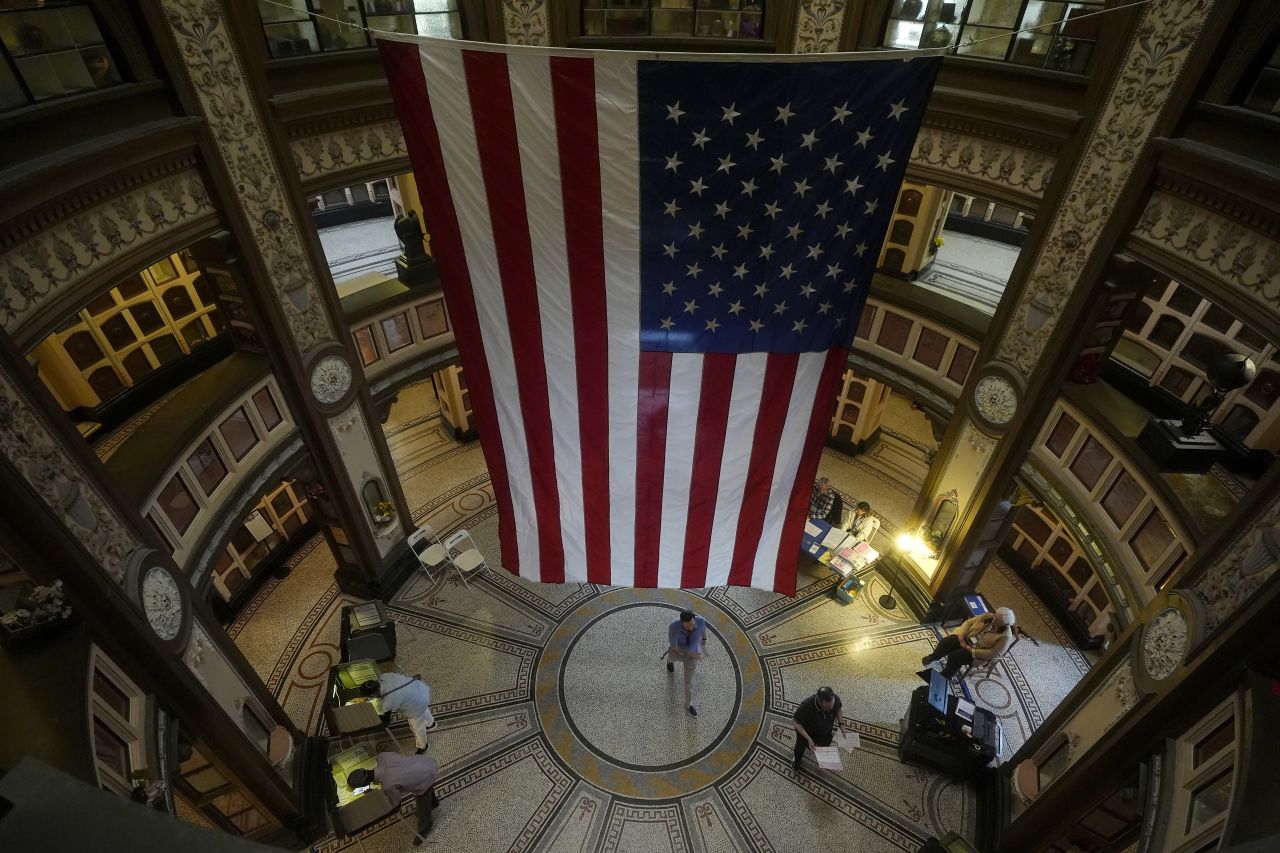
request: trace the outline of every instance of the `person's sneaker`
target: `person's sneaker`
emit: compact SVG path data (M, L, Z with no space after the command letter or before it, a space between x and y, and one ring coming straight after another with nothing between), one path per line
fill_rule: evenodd
M426 746L424 746L415 750L415 755L421 755L425 753L429 748L429 744Z
M429 726L424 727L424 731L430 731L434 729L438 726L438 720L434 720Z
M687 707L690 715L696 717L698 713L695 706L691 705Z
M792 766L794 771L799 771L801 767L801 759L795 758L793 762Z
M666 664L666 668L669 673L674 673L674 666L673 662L669 661Z
M923 656L921 659L922 666L927 668L930 664L929 656Z

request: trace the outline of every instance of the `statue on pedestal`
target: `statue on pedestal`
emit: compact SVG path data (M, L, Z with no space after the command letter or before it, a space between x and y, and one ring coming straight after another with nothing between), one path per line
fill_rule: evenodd
M435 264L424 248L424 232L415 210L409 210L407 214L396 219L394 226L398 238L402 245L402 253L395 263L398 278L404 284L412 286L424 283L436 277Z

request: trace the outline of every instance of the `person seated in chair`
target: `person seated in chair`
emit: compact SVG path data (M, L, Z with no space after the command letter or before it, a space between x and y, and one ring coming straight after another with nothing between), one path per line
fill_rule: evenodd
M858 542L870 542L880 527L880 519L876 516L871 514L870 504L864 501L859 501L856 505L852 516L845 529Z
M954 676L960 667L973 664L975 660L987 662L999 659L1008 649L1014 639L1015 614L1010 608L1000 607L993 613L981 614L965 621L950 634L942 639L932 653L922 658L922 663L926 668L945 658L940 674L949 679Z

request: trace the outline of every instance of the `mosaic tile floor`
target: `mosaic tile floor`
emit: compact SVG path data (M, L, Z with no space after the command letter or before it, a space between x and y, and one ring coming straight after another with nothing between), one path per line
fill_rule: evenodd
M935 635L900 610L885 611L875 602L885 584L872 573L867 594L844 607L829 596L836 576L814 565L802 569L795 599L755 589L641 590L590 585L535 585L496 568L463 585L455 573L417 574L392 601L398 636L397 666L430 682L438 728L431 736L431 753L441 764L436 825L424 849L451 851L795 851L827 838L852 851L915 851L927 836L951 830L972 834L976 808L972 786L897 760L898 722ZM293 719L311 733L320 730L320 700L328 667L337 659L337 614L345 600L331 580L332 559L320 541L297 554L291 576L267 586L230 630ZM483 554L496 563L499 554L496 511L478 447L437 440L438 418L393 410L386 430L417 518L446 531L465 523ZM1050 644L1064 639L1030 603L1011 572L983 580L992 601L1014 605L1043 646L1018 645L1009 667L972 686L982 697L1004 702L999 711L1019 743L1088 665ZM834 687L861 738L861 748L845 754L842 772L819 771L809 755L799 773L791 771L791 716L797 704L824 683ZM827 452L821 466L842 491L871 501L889 533L905 520L915 493L870 459ZM666 625L685 606L707 617L712 635L698 677L697 718L685 711L680 669L668 675L662 662ZM411 850L411 802L360 836L369 852ZM315 848L326 853L359 848L355 840L329 837ZM420 412L430 411L428 392L401 397ZM392 730L407 742L403 723ZM902 435L920 426L903 423Z

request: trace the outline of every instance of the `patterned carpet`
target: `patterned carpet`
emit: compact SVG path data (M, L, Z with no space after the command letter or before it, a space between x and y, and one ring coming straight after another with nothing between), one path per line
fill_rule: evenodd
M436 825L425 849L476 851L795 851L819 841L852 851L915 851L928 836L951 830L972 835L976 818L973 786L897 761L898 722L936 635L900 610L885 611L875 602L885 585L873 573L867 594L844 607L829 595L836 576L812 564L803 569L795 599L745 587L678 591L529 583L498 568L462 584L456 574L416 575L391 602L399 641L396 665L429 681L439 728L431 735L431 753L441 764ZM332 581L332 558L319 538L296 554L291 575L266 586L231 628L235 640L299 726L317 732L327 668L337 661L338 613L347 600ZM452 443L422 394L395 408L386 429L415 517L446 531L465 523L492 566L499 559L496 512L478 446ZM994 603L1012 605L1042 645L1019 643L1007 665L969 687L1004 718L1010 754L1089 666L1004 568L984 579L983 590ZM837 773L818 769L809 755L798 773L791 771L791 715L799 702L825 683L834 687L862 740ZM870 458L826 453L821 468L845 493L869 500L884 517L886 535L904 521L914 495ZM685 711L680 674L668 675L661 660L667 625L684 606L708 618L710 657L700 665L696 719ZM410 851L413 802L360 836L366 851ZM328 838L315 848L326 853L356 847L357 840ZM397 723L392 731L407 743L407 727Z

